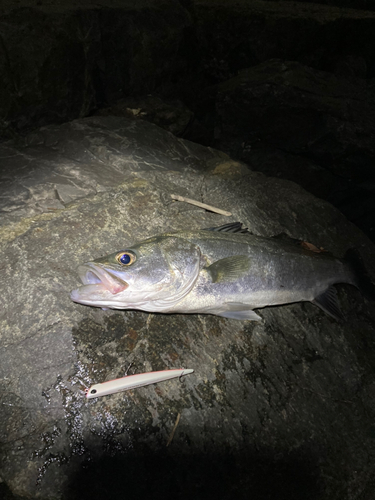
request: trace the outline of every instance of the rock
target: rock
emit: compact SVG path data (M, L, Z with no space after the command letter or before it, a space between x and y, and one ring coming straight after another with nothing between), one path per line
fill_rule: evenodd
M375 450L374 431L375 311L356 289L346 285L336 287L346 320L340 324L311 304L295 304L258 310L263 322L243 322L206 315L164 315L96 309L72 303L68 294L78 284L77 265L162 231L213 226L228 222L228 218L170 199L170 194L183 195L232 212L232 220L240 220L256 234L270 236L284 232L341 256L352 245L359 249L371 275L375 277L374 245L331 205L311 195L293 183L241 169L241 164L214 150L181 140L149 123L113 117L92 117L63 125L46 127L26 137L23 147L10 142L2 144L0 243L1 282L0 423L2 491L26 499L68 499L142 497L152 491L153 498L236 498L341 499L345 490L348 499L371 498ZM84 387L122 375L132 362L130 373L178 367L194 368L195 373L184 378L90 401L84 398ZM179 416L171 444L167 445Z
M121 116L130 117L136 119L141 119L149 121L170 132L177 136L182 136L187 128L193 117L193 113L179 100L165 100L153 95L145 95L147 96L132 97L121 99L108 108L103 108L94 113L98 116Z
M134 92L148 92L175 73L175 60L186 29L191 23L188 13L177 0L164 0L157 5L151 0L144 0L136 4L117 1L80 4L65 2L33 2L23 1L9 4L6 0L2 6L1 29L3 43L0 65L3 76L0 85L1 136L8 138L49 123L59 123L90 114L96 107ZM185 67L181 57L177 64L178 68Z
M227 80L241 70L273 58L298 61L303 64L340 75L368 78L375 77L374 55L375 47L374 36L375 14L371 12L294 2L237 0L235 4L222 0L164 1L144 0L136 2L116 0L81 1L79 5L74 0L17 0L2 0L0 27L2 35L0 66L3 77L0 83L0 131L3 138L12 138L43 125L63 122L92 114L98 108L111 106L118 100L154 92L164 98L179 98L198 116L200 111L197 97L209 85ZM191 126L191 135L207 142L206 125L197 120Z
M375 18L374 12L340 7L336 7L313 3L283 1L237 0L235 6L226 0L195 0L194 9L201 60L207 77L211 83L222 82L235 75L239 71L274 58L290 61L296 61L317 69L347 76L370 78L375 77L375 69L373 59L375 44L373 34Z
M241 157L251 160L251 149L268 149L281 151L313 160L319 166L353 180L366 180L372 172L371 166L375 158L375 138L374 133L375 115L370 106L375 101L374 92L374 85L361 79L346 79L292 62L272 60L241 72L238 76L219 85L216 98L217 106L217 123L216 132L218 141L222 144L228 143L230 151L238 152L244 139L248 148L243 147Z
M344 78L293 62L271 60L243 71L237 76L215 87L211 91L215 104L215 139L211 144L235 158L247 163L254 170L295 181L317 196L327 199L333 203L351 220L364 230L371 238L375 239L375 228L373 221L375 210L375 176L373 166L375 159L375 135L374 90L374 83L358 78Z
M335 6L341 8L346 7L344 8L359 9L373 11L375 10L375 3L371 0L306 0L295 0L298 2L302 1L305 3L310 3L326 5L331 6ZM290 0L278 0L281 1L290 2Z

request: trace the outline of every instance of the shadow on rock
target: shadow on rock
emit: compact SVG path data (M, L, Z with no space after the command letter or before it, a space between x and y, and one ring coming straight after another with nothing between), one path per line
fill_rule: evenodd
M235 498L240 499L250 498L254 500L279 499L297 499L314 500L320 498L323 487L321 480L318 476L316 462L310 457L297 455L280 458L258 458L257 454L241 453L173 455L167 451L157 453L134 456L120 457L105 456L96 461L87 462L77 471L65 493L64 499L68 500L130 499L150 497L154 499L198 499L217 498L222 500Z

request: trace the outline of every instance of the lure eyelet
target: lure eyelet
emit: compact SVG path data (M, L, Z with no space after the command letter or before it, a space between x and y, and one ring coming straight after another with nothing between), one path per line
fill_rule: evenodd
M129 251L121 251L123 252L119 252L116 256L116 260L122 265L129 266L135 262L136 258L135 254Z

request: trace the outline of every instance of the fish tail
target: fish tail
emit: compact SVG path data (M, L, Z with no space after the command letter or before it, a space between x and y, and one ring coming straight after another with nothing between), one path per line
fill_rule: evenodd
M344 260L347 265L352 272L354 277L354 281L353 283L361 292L366 298L372 301L375 301L375 286L366 268L362 258L360 254L357 249L352 248L347 251L345 255Z

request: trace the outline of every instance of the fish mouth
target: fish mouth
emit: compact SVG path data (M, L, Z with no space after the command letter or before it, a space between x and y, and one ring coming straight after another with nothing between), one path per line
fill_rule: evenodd
M125 290L129 287L128 283L106 269L102 268L99 264L87 263L78 267L78 273L83 285L73 292L72 295L73 300L81 298L85 295L96 293L97 294L108 292L110 292L113 296Z

